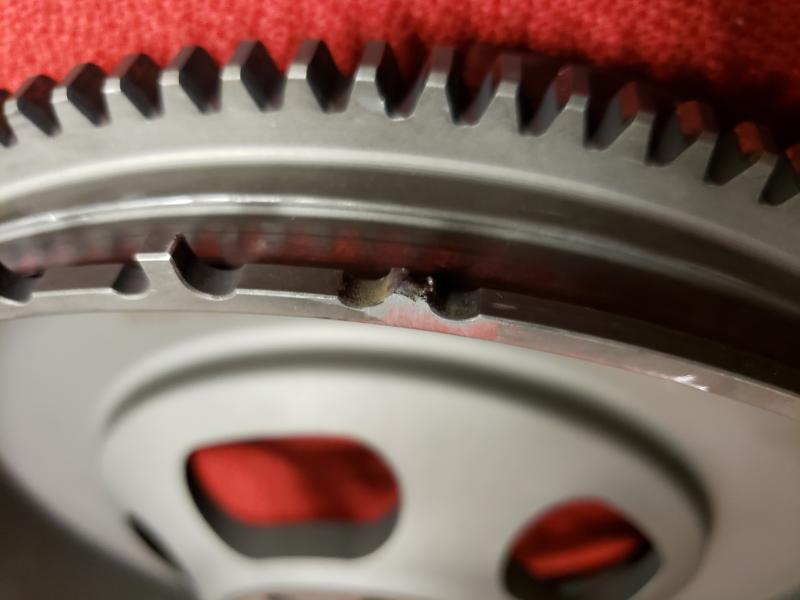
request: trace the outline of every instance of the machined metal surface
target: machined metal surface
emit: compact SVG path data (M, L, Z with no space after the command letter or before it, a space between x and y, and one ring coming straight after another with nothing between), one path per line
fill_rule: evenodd
M662 580L639 597L668 597L688 571L695 570L679 598L775 596L793 581L799 546L786 520L800 496L797 476L797 421L705 391L575 359L458 337L357 324L187 312L181 315L157 313L56 316L7 321L2 328L3 341L20 347L20 355L3 357L2 454L26 486L66 523L124 559L168 578L171 572L134 537L123 516L132 513L150 528L211 599L259 591L330 591L416 598L485 597L503 597L498 573L515 532L544 505L565 497L596 495L613 499L654 540L664 566ZM244 559L217 538L193 508L182 466L188 451L201 444L285 433L347 432L377 448L395 469L403 490L398 528L376 552L357 560L300 558ZM40 441L25 434L32 426L61 450L42 465ZM456 550L484 538L483 550L463 565ZM48 336L52 339L33 366L21 353L40 346ZM775 549L775 559L754 571L765 544ZM68 410L56 399L64 388L72 390ZM94 364L92 378L73 368L75 364Z
M504 56L487 76L484 93L459 94L457 61L451 51L435 51L416 83L403 84L384 45L369 46L360 69L349 80L336 71L323 45L306 44L285 74L275 70L263 47L246 43L221 72L201 49L187 49L162 73L144 57L133 57L103 83L87 88L80 68L60 88L38 78L4 103L13 144L3 156L4 179L1 185L0 259L14 272L132 255L155 230L185 235L200 253L218 259L336 265L354 268L404 268L418 273L453 272L471 284L527 293L653 323L694 336L688 342L664 344L662 335L640 336L634 341L789 387L797 387L797 354L791 350L798 322L798 205L791 193L790 163L771 154L760 130L747 126L717 136L710 114L701 107L679 105L662 112L636 84L623 86L610 98L594 91L591 73L577 66L543 71L520 56ZM7 272L3 295L20 294L18 282ZM401 102L397 90L408 89Z
M750 123L719 133L710 110L699 102L669 103L638 83L616 83L576 65L557 65L526 55L501 55L477 90L464 85L458 52L435 50L417 77L403 77L386 45L371 43L353 77L338 72L323 44L306 43L286 71L279 70L260 43L244 43L222 70L201 48L187 48L163 72L145 56L130 57L108 78L94 66L78 67L61 86L37 77L5 101L0 141L10 147L0 155L0 383L0 452L11 473L50 511L105 549L164 578L174 577L134 539L123 518L130 512L157 531L205 599L269 593L426 598L504 598L497 574L509 541L526 516L565 496L594 493L614 500L653 538L662 564L636 598L770 598L796 588L800 553L798 436L800 375L800 204L794 163L772 151L767 133ZM393 460L409 495L390 540L374 553L348 563L315 559L244 560L203 528L180 477L187 452L207 442L320 429L362 436ZM243 368L264 352L309 357L293 376ZM156 385L169 369L190 371L205 362L221 369L215 381L197 377L176 387ZM44 465L35 439L58 440L60 454ZM397 369L369 371L367 357L384 354ZM479 528L462 525L488 505L496 508ZM473 564L455 558L454 549L478 545ZM431 470L425 460L439 452L448 469ZM353 361L314 361L325 350ZM219 403L235 389L239 410ZM522 403L508 382L525 380ZM768 565L759 562L760 546L774 553ZM492 384L465 386L479 372ZM470 472L456 459L471 448ZM443 367L430 378L419 362ZM131 402L136 385L151 391ZM539 472L547 486L521 472ZM276 392L267 403L258 391Z

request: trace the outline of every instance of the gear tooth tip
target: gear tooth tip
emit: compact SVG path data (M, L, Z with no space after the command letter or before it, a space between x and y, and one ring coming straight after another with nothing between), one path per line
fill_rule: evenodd
M519 100L519 89L521 77L521 62L518 55L504 53L497 56L483 78L479 87L460 117L461 122L483 126L493 126L501 124L505 128L520 129L518 104Z
M395 114L405 91L404 81L399 69L393 50L387 43L380 41L370 41L365 46L353 77L352 88L348 105L348 109L366 107L369 111L374 113Z
M14 96L16 103L17 111L31 122L42 132L48 136L55 136L60 130L60 126L55 114L52 102L52 94L55 87L55 81L47 75L37 75L25 81Z
M424 64L412 86L400 104L398 112L413 118L420 118L425 114L425 118L436 119L445 116L449 120L455 120L457 112L453 107L454 94L453 87L455 52L452 47L436 46L431 49Z
M588 110L589 104L589 73L587 68L581 65L568 64L560 67L547 85L537 106L533 109L531 117L526 128L536 135L542 135L549 134L553 131L563 131L567 135L583 143L587 133Z
M783 153L778 156L774 167L765 185L760 198L760 202L773 206L779 206L796 197L800 192L800 143L790 147Z
M11 96L9 92L4 89L0 89L0 145L8 147L14 145L16 139L12 130L8 122L7 114L10 109L10 103L8 101Z
M322 63L333 64L333 59L326 43L319 39L306 39L299 44L293 55L286 75L293 79L305 79L308 75L308 71L314 63Z
M651 90L638 82L629 82L622 85L605 106L597 126L589 135L590 143L598 148L642 160L647 159L657 114L657 106Z
M73 120L70 111L75 110L82 115L80 119L86 119L93 125L98 126L104 124L109 118L103 91L106 78L105 72L98 66L92 63L86 63L74 67L63 80L62 85L57 88L58 98L54 97L54 105L60 120L64 123Z
M777 158L774 152L774 146L770 135L764 127L752 122L742 122L719 137L709 162L705 180L718 185L736 185L747 189L748 195L762 197L765 189L774 169Z
M140 114L146 118L152 118L160 114L162 110L160 87L160 80L162 76L162 71L156 62L147 54L138 53L126 56L115 68L107 79L104 89L108 99L115 99L120 92L126 99L126 104L130 105Z
M716 117L709 107L703 103L695 100L689 100L676 103L660 123L656 127L650 153L651 162L663 166L676 166L682 168L689 168L702 176L706 173L718 141L718 132L716 122Z
M318 106L325 112L337 112L345 108L347 93L350 87L350 79L339 70L326 44L319 40L307 40L300 45L290 66L287 73L287 93L291 96L295 96L294 102L303 102L300 97L307 97L309 92Z
M391 53L391 49L385 42L372 40L366 43L355 71L354 78L355 82L373 83L377 83L378 72L382 65L386 60L386 54Z
M424 73L423 94L427 90L442 90L446 89L453 75L455 59L455 52L453 48L442 46L436 46L431 49L426 65Z
M264 52L268 53L266 48L260 40L254 39L247 39L239 42L233 52L230 58L224 67L226 69L231 68L235 69L244 66L250 60L252 55Z
M162 74L160 81L165 103L177 101L167 97L173 96L176 90L175 81L177 79L177 85L200 112L213 112L219 108L220 75L220 67L214 59L202 46L190 45L182 48Z
M237 47L230 61L223 68L220 74L224 88L222 92L223 103L233 101L233 96L238 95L241 88L245 91L250 104L254 103L261 110L277 109L281 106L284 83L284 76L275 63L267 48L260 41L251 40L240 43Z

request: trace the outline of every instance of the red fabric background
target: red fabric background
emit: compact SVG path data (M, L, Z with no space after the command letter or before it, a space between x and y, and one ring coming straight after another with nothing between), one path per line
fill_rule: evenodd
M592 63L617 66L653 78L691 95L697 92L726 104L733 117L754 117L776 124L782 137L793 137L798 130L792 106L800 100L800 2L787 0L269 0L7 0L0 3L0 86L13 90L29 75L42 72L60 79L75 63L93 61L110 70L127 52L145 51L164 64L183 44L203 44L219 59L225 61L240 38L261 38L281 62L286 62L299 41L312 36L326 39L341 67L351 68L365 39L385 38L402 50L414 35L427 44L459 44L482 41L511 48L530 48L557 55L585 58Z

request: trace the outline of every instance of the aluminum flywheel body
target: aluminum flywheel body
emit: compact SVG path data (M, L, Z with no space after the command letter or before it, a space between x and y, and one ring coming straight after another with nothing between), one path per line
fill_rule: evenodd
M466 85L462 53L435 49L417 75L404 78L385 44L369 44L354 75L340 74L323 44L311 42L283 72L260 43L244 43L221 70L201 48L187 48L163 71L144 55L130 57L109 77L91 64L76 68L61 85L39 76L4 101L0 161L0 452L7 476L52 516L109 556L154 579L151 583L98 584L94 591L128 585L142 597L370 599L787 599L800 588L800 206L793 154L775 155L766 132L750 122L718 132L713 112L700 102L670 100L644 86L531 55L501 54L478 87ZM399 501L390 515L355 532L335 522L295 534L235 534L211 523L186 478L187 457L198 448L226 442L305 435L348 437L368 446L384 459L397 480ZM647 539L647 551L609 571L569 581L542 582L510 564L515 541L529 524L561 503L596 498L618 509ZM7 563L4 597L40 598L68 589L69 577L15 587L14 563ZM25 561L39 557L22 530L12 542ZM175 568L143 544L130 522L156 540ZM3 523L21 514L9 505Z

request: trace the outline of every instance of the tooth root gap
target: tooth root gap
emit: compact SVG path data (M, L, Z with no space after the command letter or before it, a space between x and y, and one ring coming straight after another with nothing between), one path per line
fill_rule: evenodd
M34 282L35 278L18 274L10 270L0 262L0 297L19 303L27 302L31 297Z
M187 242L182 237L175 242L172 252L172 260L182 279L186 285L200 293L217 298L230 296L236 288L241 274L241 269L221 267L209 264L198 257Z
M581 66L569 65L561 68L546 90L538 107L530 123L530 131L536 135L544 134L558 121L564 122L566 129L571 130L576 138L581 139L585 137L589 91L589 75L587 69Z
M453 84L451 80L455 60L455 54L453 48L441 47L433 47L422 69L398 108L398 112L406 117L422 113L438 115L442 113L442 103L446 102L452 116L454 114L452 101L453 95L450 88Z
M490 66L483 75L477 88L469 100L468 104L461 114L459 120L467 124L475 124L481 121L484 116L500 103L510 103L513 108L513 120L519 122L519 117L517 108L521 73L521 64L519 56L511 54L499 54L492 48L491 52L487 50L487 56L493 56ZM476 67L465 67L480 72L481 66L479 63ZM482 59L473 59L479 61Z
M718 130L716 116L710 107L703 103L696 101L686 101L678 104L657 128L651 150L651 161L657 164L666 165L673 162L689 148L695 144L702 143L704 139L711 139L716 137ZM709 159L711 150L710 145L707 150L709 155L705 160Z
M16 95L17 109L38 128L48 136L52 136L58 133L60 129L51 101L52 93L55 83L53 79L43 74L32 78L25 82Z
M295 79L305 79L317 102L324 112L337 112L343 110L346 103L346 93L348 86L348 79L339 70L326 44L318 40L309 40L301 44L290 67L290 78Z
M477 317L480 311L480 291L462 281L455 275L451 273L439 273L432 277L433 283L427 299L433 312L444 318L455 320L464 320Z
M122 268L112 286L116 292L122 295L138 295L146 292L149 287L149 281L142 267L137 263L126 263Z
M405 83L400 71L399 66L392 48L383 41L370 41L365 46L355 77L356 82L372 84L382 100L387 114L395 114L401 102L406 91Z
M487 69L479 65L472 67L472 62L479 63L478 58L473 58L485 50L483 45L474 45L463 51L453 52L446 80L446 91L448 104L453 122L469 122L475 116L471 114L465 114L470 104L470 83L466 77L477 75L478 71L483 71L479 76L483 83L492 86L493 82L491 75L486 73ZM469 70L474 68L474 73Z
M241 82L260 110L275 110L281 107L285 79L283 74L275 63L265 46L260 41L245 41L238 46L229 64L240 69Z
M162 112L162 105L160 91L158 83L160 74L160 70L157 64L148 56L144 54L135 54L125 58L115 70L113 75L119 79L120 90L144 117L149 118L155 117Z
M395 292L407 275L404 269L392 269L387 273L378 277L362 276L345 273L342 280L342 288L339 294L339 299L344 305L356 308L365 308L378 305Z
M204 48L197 46L190 46L182 49L171 63L169 69L178 72L178 83L200 112L210 112L219 109L220 77L220 69L217 63Z
M102 87L107 77L103 70L95 64L88 63L74 68L66 77L63 84L66 89L67 98L93 125L100 125L108 121L108 113Z
M644 139L632 140L641 144L643 153L646 149L651 129L657 111L654 93L650 88L636 82L631 82L622 86L609 102L592 137L593 144L600 148L607 148L611 146L622 137L637 135ZM630 131L636 128L640 131Z
M545 96L552 83L557 76L560 66L558 62L548 57L530 53L522 55L520 59L521 75L518 97L518 109L521 131L532 131L532 122L538 109L542 104Z
M15 142L15 138L12 130L9 125L5 115L6 111L5 104L11 96L8 91L4 89L0 89L0 144L7 147L13 145Z
M755 165L761 160L774 151L774 145L768 133L759 125L749 122L739 124L732 130L721 136L711 158L706 176L707 180L718 185L726 183Z
M800 194L800 145L794 145L780 156L760 198L762 203L774 206L780 205Z

